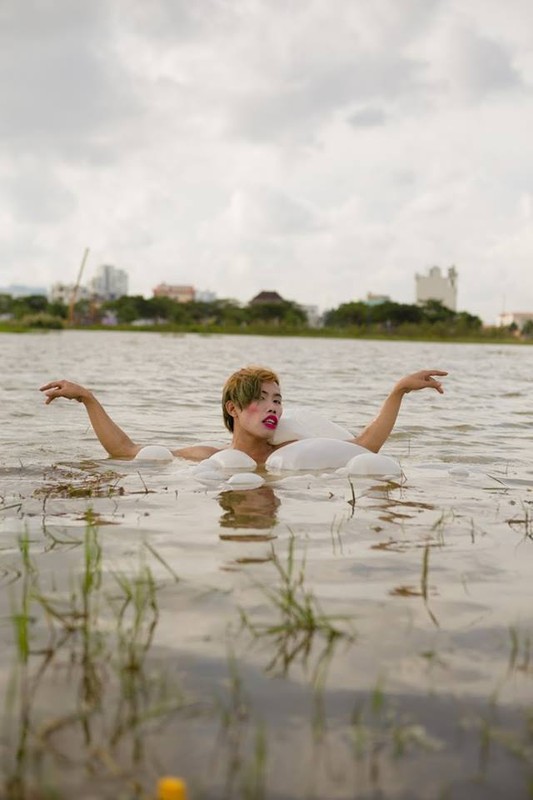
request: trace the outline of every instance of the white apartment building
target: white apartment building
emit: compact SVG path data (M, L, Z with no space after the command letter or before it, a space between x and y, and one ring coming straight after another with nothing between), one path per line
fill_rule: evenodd
M428 275L415 274L416 290L416 302L420 304L427 302L429 300L435 300L439 301L450 310L457 311L457 282L458 274L454 266L449 268L446 275L442 274L440 267L434 266L429 269Z
M515 324L519 330L523 329L526 322L533 321L533 312L504 312L499 314L497 320L497 325L500 327L507 327Z
M102 300L114 300L119 298L128 294L128 275L126 271L115 267L111 265L102 265L97 269L96 274L90 283L90 287L95 295Z
M66 284L59 282L52 285L48 293L48 298L50 302L60 302L68 306L72 299L75 289L75 284ZM80 285L77 290L76 295L76 300L90 299L92 293L85 287Z

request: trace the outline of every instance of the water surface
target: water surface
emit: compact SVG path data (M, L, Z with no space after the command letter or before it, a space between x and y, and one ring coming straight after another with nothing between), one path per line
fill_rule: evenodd
M49 786L62 797L75 790L80 798L148 797L159 774L180 774L188 780L193 798L488 798L533 796L533 660L532 656L533 480L533 348L522 347L283 338L67 331L0 337L1 384L0 549L0 691L6 699L0 744L5 797L33 797L34 786ZM323 474L269 475L260 490L239 491L201 484L186 460L158 466L106 459L80 404L59 400L45 408L37 386L63 376L90 386L113 417L136 441L174 446L201 441L227 442L220 411L220 389L228 373L250 362L268 365L280 374L285 407L307 405L357 433L373 417L397 377L423 367L449 370L444 397L427 390L406 396L395 431L382 451L401 462L405 478L396 483Z

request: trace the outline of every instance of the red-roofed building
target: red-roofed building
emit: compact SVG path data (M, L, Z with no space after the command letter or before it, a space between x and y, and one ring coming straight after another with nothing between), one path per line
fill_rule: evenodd
M195 287L188 285L170 285L165 283L161 283L153 289L153 297L166 297L180 303L187 303L195 300Z

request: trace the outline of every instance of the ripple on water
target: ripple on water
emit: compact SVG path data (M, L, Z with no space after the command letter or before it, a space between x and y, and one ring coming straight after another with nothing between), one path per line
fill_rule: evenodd
M476 753L464 761L469 775L478 774L480 734L461 728L464 704L480 696L480 713L489 718L504 675L511 675L517 698L532 686L530 663L533 543L530 539L532 488L529 389L519 376L530 374L532 350L457 345L236 337L165 337L154 334L64 332L60 335L5 340L11 385L0 389L0 433L3 464L0 480L23 506L0 515L2 539L12 542L28 528L33 558L46 585L73 584L84 568L83 538L87 520L115 522L98 528L106 576L141 560L156 574L159 617L156 640L166 642L168 662L174 670L179 650L191 653L191 674L205 667L207 651L219 682L228 685L228 630L239 628L241 610L254 626L259 591L265 586L271 598L285 598L276 564L289 573L289 553L293 553L291 588L324 615L338 614L336 624L349 617L359 638L353 647L338 647L331 659L323 686L325 715L338 688L346 686L341 708L351 715L355 689L370 706L378 688L385 704L391 700L395 681L400 681L407 715L416 723L436 724L435 703L452 710L447 746L459 739ZM268 363L281 374L285 405L309 404L356 433L372 419L399 371L413 371L428 363L451 370L444 397L425 391L408 395L385 452L400 459L408 482L379 486L320 475L287 476L259 490L221 493L199 489L188 465L178 461L165 470L107 461L81 406L59 401L46 408L35 387L58 374L87 382L125 430L145 445L229 438L220 421L220 388L225 377L244 363ZM298 711L283 717L297 688L315 699L315 688L289 675L261 683L264 704L283 735L267 739L275 763L302 763L297 741L287 746L286 731L303 733L311 715ZM275 654L264 643L244 638L231 641L239 676L243 674L252 717L257 699L246 680L254 663L257 683ZM16 547L0 553L0 589L21 581L21 560ZM448 750L431 753L431 786L450 780ZM0 592L3 652L12 647L10 589ZM409 770L428 756L421 750L404 760L405 796L415 796L418 785ZM210 737L220 743L219 719L213 727L205 714L198 751L203 766ZM112 468L120 474L123 493L110 496L100 473ZM189 737L165 736L156 741L160 753L171 742L172 755L162 766L175 764L176 743ZM276 625L280 608L260 594L264 618ZM267 764L265 795L284 794ZM352 776L353 750L337 772ZM102 602L102 622L110 627L117 621ZM66 692L60 692L58 714L68 713ZM381 750L379 768L383 777L391 765ZM39 487L49 494L46 504L32 493ZM353 795L353 783L338 790L338 796ZM87 497L72 496L71 487L87 490ZM95 456L95 463L84 468L80 459ZM331 782L315 795L328 798ZM60 458L67 466L49 470ZM344 738L353 743L353 725ZM513 777L521 766L513 761Z

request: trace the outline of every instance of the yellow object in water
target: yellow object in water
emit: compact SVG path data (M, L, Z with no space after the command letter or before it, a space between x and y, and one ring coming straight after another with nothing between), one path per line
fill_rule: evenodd
M157 800L188 800L187 789L184 781L175 777L163 777L158 781L157 790Z

